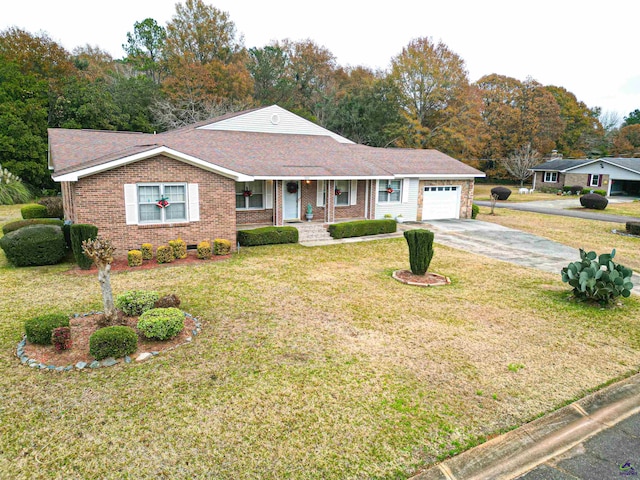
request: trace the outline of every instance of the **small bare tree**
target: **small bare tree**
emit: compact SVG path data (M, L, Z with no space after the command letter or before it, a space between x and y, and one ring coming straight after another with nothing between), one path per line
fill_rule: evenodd
M520 181L521 188L524 184L524 183L533 173L530 169L539 164L540 156L536 150L532 148L531 143L528 143L518 149L500 162L510 174Z
M115 323L118 317L114 303L112 290L110 282L110 276L111 264L113 261L113 254L115 250L110 240L99 237L95 239L83 240L82 247L83 252L87 257L91 258L98 269L98 280L100 284L104 308L104 320L106 324L111 324Z
M496 193L492 194L491 193L490 203L491 207L490 214L493 215L494 215L494 211L498 198L498 194L494 194Z

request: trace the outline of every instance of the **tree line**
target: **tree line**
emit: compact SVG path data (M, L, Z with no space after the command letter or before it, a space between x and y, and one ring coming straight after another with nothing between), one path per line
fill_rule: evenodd
M13 27L0 32L0 164L39 190L53 187L47 167L47 127L78 128L154 132L174 128L232 111L275 103L357 142L380 147L435 148L486 171L491 176L509 176L501 161L527 148L545 154L555 150L566 157L632 155L640 150L640 110L629 113L622 124L615 116L596 107L590 108L564 87L543 85L531 78L521 80L493 73L471 82L463 59L441 42L426 37L414 39L392 58L388 70L340 66L331 51L311 40L276 40L265 46L247 48L229 14L199 0L187 0L176 5L176 12L165 27L150 17L135 23L123 42L124 57L116 59L98 47L86 45L69 52L44 33L35 34Z

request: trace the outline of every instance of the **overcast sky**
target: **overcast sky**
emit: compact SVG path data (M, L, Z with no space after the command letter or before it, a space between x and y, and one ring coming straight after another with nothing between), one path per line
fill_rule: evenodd
M384 2L345 0L304 1L296 0L204 0L229 14L248 47L263 47L272 40L309 38L329 49L336 57L339 64L387 69L391 61L412 38L427 36L440 40L465 60L471 82L486 74L497 73L523 80L529 75L543 84L561 86L572 92L590 107L600 106L603 110L618 112L621 118L640 106L640 65L637 42L637 22L640 6L636 0L542 0L530 1L506 0L388 0ZM111 0L104 2L81 0L2 0L0 11L0 31L12 25L34 32L44 31L69 50L84 44L97 45L119 59L124 55L121 45L126 42L126 33L133 30L133 23L151 17L164 26L175 12L175 0Z

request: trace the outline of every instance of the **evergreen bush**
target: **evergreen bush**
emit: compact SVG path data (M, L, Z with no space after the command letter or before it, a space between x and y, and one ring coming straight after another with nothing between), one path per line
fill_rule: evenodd
M379 220L362 220L347 222L343 222L329 225L328 230L332 238L337 239L371 235L383 234L396 232L397 224L395 220L385 219Z
M472 219L476 219L479 212L479 206L475 204L473 204L472 207L472 213L471 217Z
M82 242L86 240L92 240L97 238L98 229L95 225L87 224L73 224L70 228L70 234L73 254L76 262L79 265L81 269L89 269L93 263L91 259L83 253L82 246Z
M634 221L629 221L631 222L626 222L625 226L626 228L626 232L630 234L636 235L640 235L640 222Z
M498 186L500 187L495 187L491 189L491 196L495 195L497 196L497 200L502 201L504 201L508 199L512 192L509 188Z
M109 326L96 331L90 336L89 343L89 353L97 360L101 360L105 358L112 357L118 358L133 353L137 350L137 346L138 338L136 333L132 328L124 326Z
M214 241L214 246L213 253L216 255L226 255L230 253L231 249L231 243L229 240L216 238Z
M180 333L184 327L184 313L180 310L176 308L156 308L148 311L141 315L138 322L137 327L142 333L147 338L155 340L166 340L174 337Z
M130 250L127 255L128 265L128 266L133 267L139 266L142 265L143 261L142 252L139 250Z
M186 258L187 254L187 247L186 242L179 238L177 240L173 240L168 242L173 252L174 259L181 259Z
M298 230L294 227L289 227L285 226L281 227L272 226L248 230L244 230L238 231L237 235L238 241L241 246L253 246L277 244L294 243L298 243Z
M47 218L47 209L45 206L37 204L29 204L21 207L21 214L23 219L42 218Z
M61 314L46 314L26 320L24 325L26 336L28 341L35 344L48 345L52 344L52 334L54 330L59 327L69 327L69 319L67 315Z
M404 236L407 242L409 249L409 256L411 272L416 275L424 275L427 271L433 256L433 246L434 234L430 230L424 229L409 230L404 232Z
M163 245L156 248L156 259L159 264L165 263L169 263L173 261L174 257L173 249L169 246Z
M2 230L4 235L17 230L21 228L26 226L39 224L52 225L63 227L64 222L62 220L50 218L34 218L32 219L20 220L8 223L2 226Z
M203 241L197 244L197 258L200 259L210 259L212 255L212 250L210 242L206 241Z
M0 238L0 246L4 251L8 261L16 266L33 266L50 265L58 263L65 257L66 251L66 245L61 227L54 225L49 225L38 224L23 227Z
M603 196L596 193L590 193L580 197L580 203L584 208L600 210L604 210L608 204L608 200Z
M124 312L127 316L137 316L154 307L154 303L158 300L159 296L156 291L134 290L124 292L124 293L116 297L116 307Z
M148 243L145 243L141 245L141 249L140 250L142 254L142 259L145 260L151 260L153 257L153 248L152 244Z

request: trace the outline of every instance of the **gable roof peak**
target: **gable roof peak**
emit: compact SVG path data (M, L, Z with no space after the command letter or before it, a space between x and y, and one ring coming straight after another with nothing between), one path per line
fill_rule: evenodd
M318 125L277 105L263 107L227 115L212 120L196 127L201 130L234 131L259 133L324 136L329 137L340 143L352 144L352 141Z

